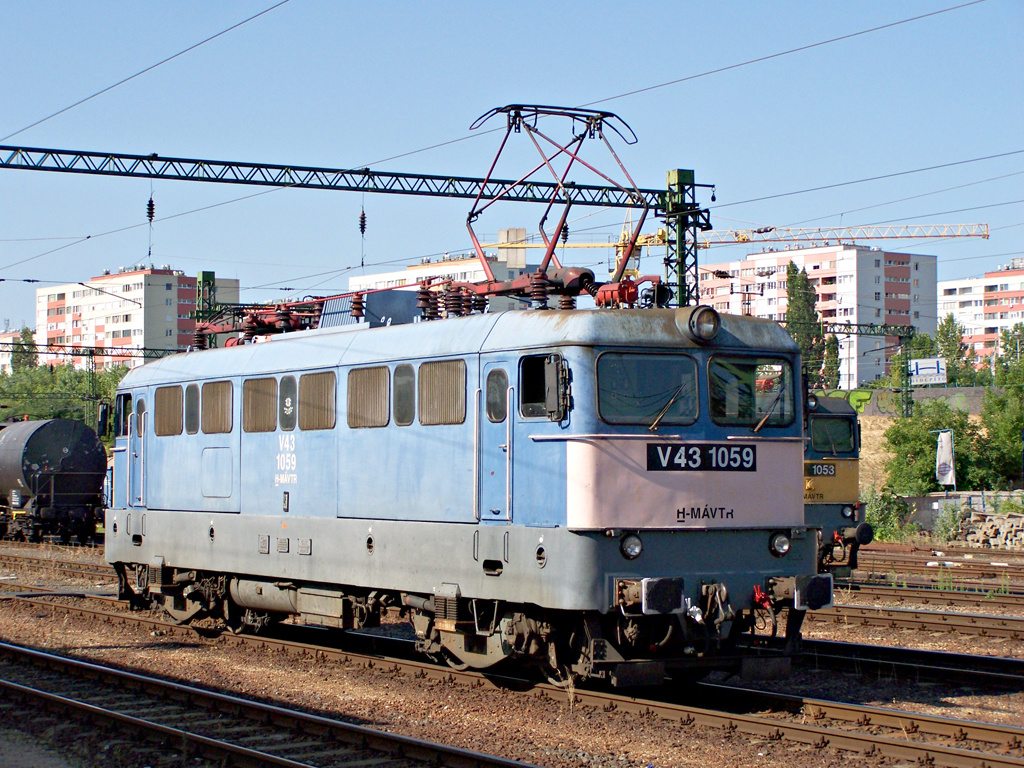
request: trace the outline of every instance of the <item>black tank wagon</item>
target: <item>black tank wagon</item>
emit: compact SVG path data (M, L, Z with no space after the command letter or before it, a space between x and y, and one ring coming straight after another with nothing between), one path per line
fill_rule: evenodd
M92 536L103 505L102 491L107 465L105 449L95 431L82 422L66 419L14 422L0 425L0 529L4 537L39 540L45 535L58 535L65 544L76 536L83 544Z

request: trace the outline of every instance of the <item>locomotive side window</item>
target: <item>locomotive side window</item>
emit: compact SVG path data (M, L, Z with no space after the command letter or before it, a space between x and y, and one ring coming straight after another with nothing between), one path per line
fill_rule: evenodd
M280 382L279 391L278 416L281 429L285 431L291 431L295 429L297 418L297 384L294 376L283 376Z
M385 366L369 368L351 369L348 374L347 419L348 426L352 428L373 427L383 427L389 423L389 394L390 370Z
M202 385L201 396L202 403L201 414L201 427L204 434L228 433L232 431L232 383L228 381L221 381L217 382L207 382Z
M546 417L551 420L560 421L564 418L570 402L568 387L569 373L562 357L556 354L526 356L520 360L520 411L523 417Z
M504 422L507 416L507 401L508 379L507 373L502 369L494 369L487 375L485 402L487 418L493 423L499 423Z
M698 411L696 362L690 356L678 355L605 352L597 360L598 411L602 420L610 424L670 425L691 424L696 420Z
M127 436L128 432L128 418L132 409L132 398L131 394L121 394L117 396L115 406L115 436Z
M183 413L182 390L181 386L166 386L156 388L154 399L154 410L153 414L154 432L158 436L180 435L182 431L182 419Z
M465 422L466 408L466 361L461 360L447 360L425 363L420 366L418 395L419 421L420 425L460 424Z
M299 381L299 428L303 430L317 430L334 428L336 420L335 394L336 390L336 378L333 371L301 375Z
M187 434L194 434L198 433L200 424L200 394L198 385L191 384L186 387L185 394L185 427Z
M843 418L813 417L810 423L810 436L812 449L817 452L834 455L855 453L856 448L856 441L854 431L855 422L851 419Z
M711 359L708 368L710 410L712 418L716 423L726 425L748 425L756 429L766 426L784 426L792 423L794 416L794 392L792 371L788 362L776 359L728 357L719 356Z
M394 393L393 406L396 425L405 426L411 425L415 417L415 401L416 397L415 380L415 371L412 365L404 364L396 367L394 373Z
M259 379L248 379L243 382L242 426L244 432L270 432L276 430L277 400L277 381L273 378L263 378Z

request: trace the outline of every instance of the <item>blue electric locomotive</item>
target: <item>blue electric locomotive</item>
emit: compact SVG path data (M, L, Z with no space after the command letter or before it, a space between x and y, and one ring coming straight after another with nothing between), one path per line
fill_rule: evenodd
M378 328L358 325L289 333L258 343L177 355L148 363L125 376L117 396L113 504L106 517L106 557L118 571L122 597L157 600L179 622L213 616L240 630L292 614L308 624L345 628L374 626L388 609L410 618L421 650L456 665L483 668L509 658L537 664L551 677L605 677L617 684L651 683L716 667L733 667L773 644L744 642L758 625L774 627L782 609L790 608L784 632L791 649L805 611L831 604L832 575L817 573L817 538L806 526L801 495L803 399L798 348L778 324L749 317L720 316L708 306L677 309L504 312ZM769 377L776 383L769 393L757 383Z

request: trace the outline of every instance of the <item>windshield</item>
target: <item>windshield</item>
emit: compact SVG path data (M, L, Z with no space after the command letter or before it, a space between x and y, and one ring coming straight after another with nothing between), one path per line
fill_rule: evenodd
M795 404L792 369L788 361L770 358L736 357L716 356L710 361L708 371L710 408L711 416L715 423L723 425L748 425L759 430L764 427L789 425L794 420Z
M598 403L599 415L605 422L614 424L663 425L691 424L697 419L697 367L692 357L682 355L605 352L598 358L597 369Z
M810 426L810 438L812 450L819 453L835 455L856 453L856 444L854 428L855 420L846 418L828 417L811 417Z

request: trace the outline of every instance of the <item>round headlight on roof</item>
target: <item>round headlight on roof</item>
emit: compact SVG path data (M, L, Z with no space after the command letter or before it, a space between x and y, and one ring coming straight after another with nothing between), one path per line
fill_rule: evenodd
M688 323L688 332L695 341L705 343L712 341L716 336L720 328L720 318L718 312L709 306L701 305L694 308L690 315Z

